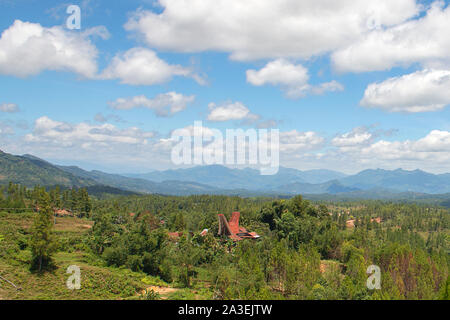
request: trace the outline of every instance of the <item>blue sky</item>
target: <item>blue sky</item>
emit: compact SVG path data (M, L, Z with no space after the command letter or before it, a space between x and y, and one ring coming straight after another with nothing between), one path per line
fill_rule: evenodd
M450 9L447 1L369 1L357 5L350 1L303 1L301 5L295 0L246 2L186 0L186 6L176 0L152 1L105 1L99 0L64 2L45 0L0 0L0 122L0 150L17 154L30 153L55 162L114 172L143 172L153 169L175 168L170 159L170 144L167 140L172 130L188 127L200 119L207 128L275 128L281 131L281 165L302 169L326 168L350 173L369 168L404 169L421 169L433 172L450 172L450 42L447 35L450 25ZM81 7L81 30L68 30L66 9L71 3ZM215 115L215 110L227 115L219 119Z

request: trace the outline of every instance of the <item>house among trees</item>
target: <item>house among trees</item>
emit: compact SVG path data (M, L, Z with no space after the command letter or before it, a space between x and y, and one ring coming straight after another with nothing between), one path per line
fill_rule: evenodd
M219 230L218 234L222 236L227 236L234 241L240 241L244 239L257 239L261 237L255 232L249 232L244 228L239 226L240 212L233 212L230 221L228 222L223 214L218 214L219 222Z
M71 211L64 209L55 209L54 211L54 215L58 217L73 217L74 215Z

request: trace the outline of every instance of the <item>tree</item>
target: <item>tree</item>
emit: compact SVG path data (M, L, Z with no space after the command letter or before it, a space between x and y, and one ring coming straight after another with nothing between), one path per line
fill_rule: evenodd
M191 286L191 278L193 274L193 269L201 260L202 256L202 252L200 248L193 243L189 237L183 237L180 241L178 245L177 252L175 259L179 268L179 279L185 287L190 288Z
M52 263L52 255L56 250L56 242L52 232L53 224L53 211L51 205L50 195L43 189L41 189L38 201L39 210L36 216L32 227L31 248L32 254L31 269L36 269L40 272L45 268L49 267Z

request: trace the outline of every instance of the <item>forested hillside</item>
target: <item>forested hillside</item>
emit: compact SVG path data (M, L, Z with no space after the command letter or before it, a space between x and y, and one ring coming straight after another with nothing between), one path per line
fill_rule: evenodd
M87 274L81 289L71 296L75 299L90 298L96 289L105 298L108 285L97 282L99 273L123 282L123 270L128 270L130 277L124 288L108 298L155 299L336 299L350 300L371 299L449 299L450 233L450 210L433 204L372 201L334 202L310 202L298 196L291 199L247 198L220 196L121 196L103 200L90 199L84 189L61 192L57 188L47 192L41 188L28 189L11 184L8 189L3 191L2 206L21 206L30 210L5 210L0 216L0 270L10 270L4 276L23 289L18 293L2 284L0 295L36 298L34 291L29 288L29 281L39 281L31 271L36 257L37 231L28 221L33 217L35 226L43 211L53 215L53 208L69 209L74 217L58 218L47 225L49 234L53 234L48 253L48 268L41 271L52 284L52 274L62 274L67 265L77 262L82 265ZM227 237L218 236L218 214L225 214L228 219L233 211L241 212L240 225L262 236L259 240L233 241ZM381 273L381 290L370 290L367 286L367 268L371 265L379 266ZM78 231L65 232L59 231L71 219L80 219L73 222L87 227ZM46 292L51 299L59 299L54 293ZM61 296L68 297L60 287ZM11 266L20 271L13 272ZM205 228L209 231L200 235ZM149 289L142 295L143 288Z
M6 185L11 181L21 184L28 187L33 187L38 184L48 186L53 186L58 185L66 187L72 187L91 186L97 184L96 182L88 178L82 178L66 172L58 168L47 162L37 158L29 156L16 156L0 151L0 184Z

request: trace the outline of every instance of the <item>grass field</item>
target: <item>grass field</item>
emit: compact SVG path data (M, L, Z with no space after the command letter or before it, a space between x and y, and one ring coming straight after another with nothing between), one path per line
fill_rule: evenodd
M34 213L12 213L0 212L0 276L12 282L19 290L6 281L0 279L0 300L89 300L106 299L110 300L125 299L147 299L146 293L152 290L157 294L152 298L181 300L186 299L210 299L213 293L200 282L191 289L184 289L176 288L176 284L168 284L158 278L152 277L140 272L133 272L125 268L119 268L107 267L102 259L93 254L89 253L83 241L83 237L92 228L93 222L88 220L71 217L61 218L56 218L54 230L61 248L54 256L55 266L53 270L40 274L29 270L31 253L28 247L30 232L34 217ZM81 290L69 290L65 284L71 274L66 273L67 268L73 264L81 268Z
M148 285L141 280L147 277L142 273L133 272L127 269L110 268L105 266L101 260L90 254L79 249L83 246L81 239L84 233L88 232L92 225L91 221L75 218L56 218L55 232L64 251L59 251L54 258L56 266L54 270L42 274L30 272L29 265L31 254L27 244L29 236L29 230L33 221L33 213L0 213L0 276L15 284L21 290L18 290L5 281L0 281L0 299L114 299L122 299L139 298L138 293L145 289ZM65 284L70 275L65 272L70 265L78 265L81 270L81 290L69 290Z

